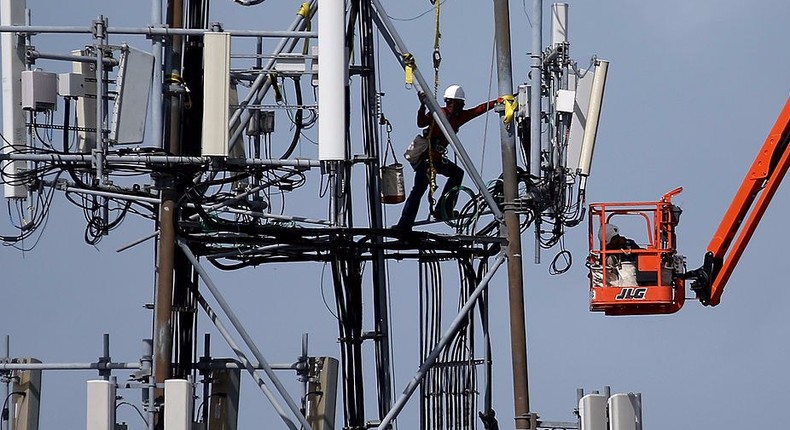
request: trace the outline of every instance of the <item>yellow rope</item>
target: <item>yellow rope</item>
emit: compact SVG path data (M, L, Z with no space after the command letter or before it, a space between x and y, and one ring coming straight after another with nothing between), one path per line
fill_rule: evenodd
M514 95L507 95L501 96L505 109L504 108L503 122L506 124L510 124L512 121L515 113L518 108L518 103Z
M434 44L433 58L434 78L434 98L438 99L439 87L439 73L441 61L440 42L441 35L440 28L440 9L441 1L431 0L435 7L435 21ZM431 212L434 212L435 202L434 194L438 188L436 180L437 172L433 162L432 152L433 152L431 133L436 120L433 120L428 130L429 142L428 149L429 171L429 181L430 185L429 189L428 198Z

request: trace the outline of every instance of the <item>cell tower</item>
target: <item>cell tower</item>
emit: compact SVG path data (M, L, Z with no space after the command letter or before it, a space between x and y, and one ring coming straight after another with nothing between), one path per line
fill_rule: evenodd
M2 236L6 243L21 242L43 226L53 194L64 193L86 216L85 241L95 245L131 214L153 220L157 274L148 351L139 362L111 363L109 350L95 367L101 378L88 385L89 429L113 429L116 390L141 389L147 428L190 429L194 420L206 429L236 428L241 370L247 371L289 429L389 429L415 393L419 396L421 429L476 428L479 415L486 430L498 428L490 385L492 367L487 288L497 270L507 265L514 372L515 429L534 429L542 424L529 405L521 249L521 234L534 225L536 263L542 250L559 246L566 229L581 223L608 63L596 58L582 68L569 55L567 3L551 5L551 44L543 47L541 24L534 27L530 70L517 71L530 78L522 85L513 85L508 3L494 0L499 102L495 109L501 134L502 170L492 181L483 179L442 109L421 66L402 39L380 0L309 0L278 18L286 29L250 30L212 21L208 0L151 0L152 22L142 28L114 27L110 17L100 16L85 26L36 27L25 18L25 0L2 0L3 127L2 180L9 205L17 208L19 232ZM298 397L288 391L205 266L227 270L294 262L325 263L331 270L338 324L339 358L309 356L305 338L302 355L292 368L306 389ZM421 220L414 231L394 230L384 224L384 204L402 200L402 186L390 184L386 161L392 125L382 112L382 74L377 58L389 55L400 64L410 89L424 92L426 106L473 185L452 190L459 213L444 214L452 234L433 232L438 219ZM420 361L406 388L393 386L388 264L396 259L417 262L421 296ZM193 329L199 316L211 322L237 356L213 357L208 335L201 339ZM82 35L84 44L50 52L48 43L60 34ZM272 6L262 0L235 0L236 13L262 13ZM441 318L442 294L458 295L458 305L449 324ZM47 365L8 362L0 371L51 370ZM441 273L448 264L457 267L458 285L447 285ZM113 369L133 370L132 382L121 384L113 380ZM366 351L373 351L375 381L363 372ZM543 1L535 0L534 20L543 22ZM365 402L372 394L377 412L371 416ZM366 305L372 307L372 321L362 320ZM554 428L577 428L577 423L554 423ZM335 404L341 405L342 417L334 418ZM373 303L362 301L367 287Z

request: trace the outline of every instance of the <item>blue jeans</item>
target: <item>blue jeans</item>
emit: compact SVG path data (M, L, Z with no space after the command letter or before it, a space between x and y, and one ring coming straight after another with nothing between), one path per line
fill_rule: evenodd
M407 199L406 199L400 219L396 225L397 228L404 229L411 229L415 221L419 209L420 203L430 183L430 165L426 157L419 162L415 168L415 181ZM453 188L461 185L465 171L448 159L444 158L438 162L434 162L435 172L448 178L442 191L442 196L445 198L439 200L443 207L436 206L436 212L451 217L457 200L457 191L449 193Z

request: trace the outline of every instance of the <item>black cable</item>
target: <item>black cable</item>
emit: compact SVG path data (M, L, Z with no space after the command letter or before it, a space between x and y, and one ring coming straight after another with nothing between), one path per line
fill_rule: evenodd
M135 405L125 401L122 401L117 403L115 407L115 408L117 412L118 407L122 405L126 405L130 406L137 411L138 414L146 426L148 425L148 422L139 408Z
M300 77L294 77L293 80L296 97L296 102L298 107L296 112L295 117L292 121L295 127L291 143L287 150L285 152L279 159L288 159L293 153L296 147L303 128L303 109L302 105L303 101L300 81Z

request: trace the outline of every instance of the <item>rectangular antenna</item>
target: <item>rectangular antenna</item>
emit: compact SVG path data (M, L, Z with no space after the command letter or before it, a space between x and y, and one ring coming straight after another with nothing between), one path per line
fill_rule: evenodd
M16 430L38 430L39 424L41 385L42 372L39 368L29 370L18 370L14 371L13 392L19 392L24 394L17 398L15 408L16 408L15 423L12 428ZM41 363L40 360L33 358L20 358L15 362L28 364L33 363Z
M230 60L231 38L230 33L220 32L210 32L204 34L204 92L202 136L202 156L228 157L229 144L229 113L230 87Z
M118 93L113 109L110 141L117 144L134 144L143 142L147 115L149 97L151 92L154 58L151 54L128 46L121 54L118 76Z
M113 382L105 380L92 380L87 382L87 430L115 430L115 413L116 387Z
M25 67L24 57L25 51L24 38L12 32L3 32L0 36L0 52L2 67L2 105L3 109L2 152L6 154L13 152L16 147L20 149L26 144L25 131L25 122L21 105L21 74ZM12 176L26 169L26 161L3 161L0 165L0 173L3 177L4 187L4 197L9 198L26 198L27 194L25 186L17 183ZM26 0L0 0L0 25L4 26L17 25L25 25L25 18Z
M96 147L95 141L96 117L96 111L97 83L96 76L95 65L90 63L75 61L72 64L72 72L82 75L84 82L84 95L77 98L76 111L77 125L80 129L77 133L77 151L81 153L88 153ZM75 50L70 53L76 56L82 56L87 54L82 50Z
M175 379L165 380L165 389L164 428L168 430L191 430L192 426L192 402L193 390L192 385L189 380Z

